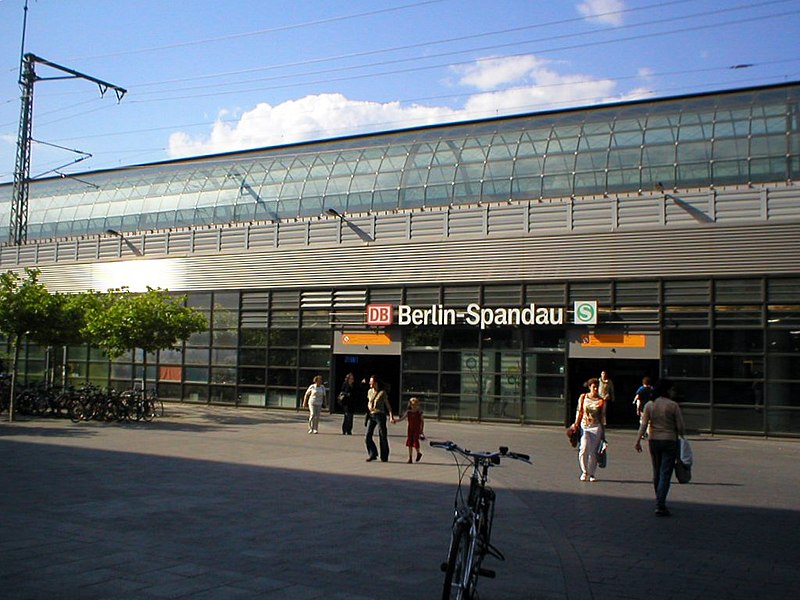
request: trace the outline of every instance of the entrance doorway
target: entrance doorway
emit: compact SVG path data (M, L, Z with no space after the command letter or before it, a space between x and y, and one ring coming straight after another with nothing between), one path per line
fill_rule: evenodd
M332 377L330 384L332 399L336 397L346 374L353 373L355 379L356 397L359 403L355 408L356 415L365 413L367 404L366 394L370 377L375 374L387 387L388 395L395 414L399 414L400 404L400 393L401 357L397 355L355 354L335 354ZM335 412L342 412L333 402L332 407Z
M571 411L567 417L568 421L574 418L579 395L587 391L582 384L591 378L598 378L604 369L614 385L615 396L613 402L609 403L607 411L608 428L638 428L638 420L632 400L644 376L649 376L654 383L658 379L659 369L659 361L646 359L569 359L569 378L568 385Z

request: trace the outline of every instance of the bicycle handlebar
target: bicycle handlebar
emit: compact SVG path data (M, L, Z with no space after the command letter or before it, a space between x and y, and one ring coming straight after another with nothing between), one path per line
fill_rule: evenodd
M504 446L500 446L498 450L493 452L485 451L472 451L462 448L452 441L430 441L430 446L446 450L452 452L456 452L468 458L486 459L495 464L498 464L501 457L519 460L531 464L530 455L526 454L509 451L508 447Z

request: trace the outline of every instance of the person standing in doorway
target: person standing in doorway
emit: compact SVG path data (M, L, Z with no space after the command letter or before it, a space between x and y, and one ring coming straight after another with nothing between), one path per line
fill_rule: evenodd
M606 400L598 394L598 379L592 378L584 385L589 389L588 393L580 394L574 427L580 426L582 431L578 459L581 470L580 481L596 481L595 473L598 464L597 457L597 450L605 435L606 415Z
M654 489L656 497L656 507L655 514L659 516L669 516L670 512L666 506L666 502L675 463L679 455L679 437L685 436L685 427L680 407L672 398L674 390L670 381L661 379L656 385L653 392L654 399L645 405L635 447L637 452L642 452L641 441L647 431L649 448L652 464Z
M342 431L342 435L352 435L355 397L354 382L355 381L353 373L348 373L345 377L337 397L337 400L343 412Z
M608 377L608 373L606 371L602 371L598 383L598 394L609 403L613 402L615 397L613 381Z
M305 391L302 407L309 407L310 416L308 421L309 425L308 434L317 434L318 432L320 415L325 403L326 393L326 389L323 384L323 377L318 375L314 377L312 384Z
M389 457L389 449L387 423L387 419L394 421L391 405L384 386L374 374L370 379L367 395L368 403L368 416L365 443L368 454L367 463L376 460L379 455L378 450L373 439L374 431L377 426L379 433L380 457L382 462L387 462Z

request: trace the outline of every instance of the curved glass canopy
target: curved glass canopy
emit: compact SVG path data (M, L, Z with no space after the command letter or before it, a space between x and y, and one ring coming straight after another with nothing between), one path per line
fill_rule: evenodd
M55 178L30 183L27 240L67 236L102 234L105 230L133 231L263 220L275 221L323 214L327 208L348 213L485 202L562 198L647 191L660 184L669 189L788 181L800 175L800 83L736 91L528 115L386 133L80 174L77 178ZM8 238L12 185L0 185L0 241Z

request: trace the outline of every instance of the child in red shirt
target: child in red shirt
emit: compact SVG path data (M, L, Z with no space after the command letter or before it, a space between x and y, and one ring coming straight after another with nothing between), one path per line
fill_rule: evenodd
M412 397L409 401L409 405L408 409L403 416L396 421L408 420L407 439L405 444L408 448L409 457L407 462L412 464L412 458L413 452L416 448L416 461L418 462L422 457L420 450L420 441L425 439L424 432L424 420L423 415L418 398Z

